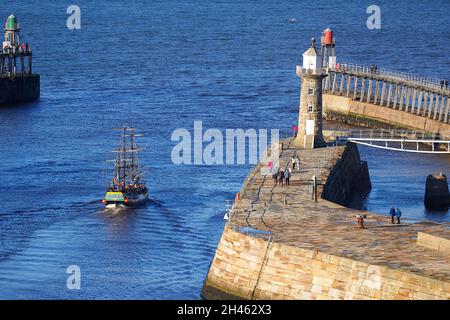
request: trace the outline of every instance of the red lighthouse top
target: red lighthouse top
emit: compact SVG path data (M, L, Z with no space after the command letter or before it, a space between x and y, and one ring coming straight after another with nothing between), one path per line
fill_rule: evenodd
M324 45L330 45L334 44L334 38L332 29L328 28L323 31L321 39L321 44Z

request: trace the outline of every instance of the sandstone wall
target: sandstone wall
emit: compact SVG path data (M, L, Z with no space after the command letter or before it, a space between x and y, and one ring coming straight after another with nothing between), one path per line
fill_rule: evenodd
M294 247L257 238L237 232L226 226L221 239L202 292L202 296L207 299L235 298L250 299L428 299L450 299L450 283L416 275L412 273L369 264L316 251Z

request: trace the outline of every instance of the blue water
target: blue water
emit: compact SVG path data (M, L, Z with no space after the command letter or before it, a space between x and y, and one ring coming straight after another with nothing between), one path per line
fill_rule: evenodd
M2 186L0 216L0 298L52 298L197 299L223 227L223 213L226 200L232 199L248 172L250 166L174 166L169 158L174 143L169 138L175 128L192 129L194 120L202 120L205 128L288 128L296 117L300 82L295 73L295 68L313 36L319 37L321 31L329 26L336 30L338 59L449 79L450 2L446 0L434 1L377 1L382 10L382 30L367 30L366 25L368 1L160 1L78 0L82 15L82 29L70 31L66 27L66 5L52 1L29 0L0 2L0 19L5 19L12 11L18 16L24 36L34 47L34 70L42 75L42 96L39 102L19 107L0 108L0 182ZM405 217L449 221L449 213L433 214L424 212L422 200L426 174L439 170L449 174L450 159L436 156L424 157L362 149L362 157L369 162L374 189L368 199L367 209L384 213L391 204L402 206ZM105 187L104 163L117 138L110 128L122 125L123 120L131 120L145 135L139 143L147 148L141 155L141 162L149 168L148 183L153 201L145 207L119 215L104 212L100 203ZM81 269L81 290L67 290L66 267L77 264Z

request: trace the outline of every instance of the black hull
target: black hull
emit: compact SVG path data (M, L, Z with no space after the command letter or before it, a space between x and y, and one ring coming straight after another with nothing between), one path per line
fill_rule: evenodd
M5 77L0 77L0 105L14 104L30 102L40 99L40 75L27 75L25 76L17 76L9 78Z

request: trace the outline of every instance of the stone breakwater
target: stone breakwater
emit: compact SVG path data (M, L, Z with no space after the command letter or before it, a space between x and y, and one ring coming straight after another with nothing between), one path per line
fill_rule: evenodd
M301 160L301 170L292 174L290 187L275 185L272 178L259 175L259 166L250 174L241 191L241 199L235 203L231 217L226 225L202 290L202 297L209 299L450 299L450 256L446 247L450 235L449 224L423 223L392 225L389 218L366 212L365 229L356 229L355 216L362 212L340 205L350 203L353 195L366 192L370 185L366 164L360 160L356 146L336 147L307 150L297 148L289 141L285 141L280 160L281 168L290 164L291 154L298 154ZM317 178L319 198L317 202L311 199L311 178L314 174ZM419 243L417 237L421 233Z

